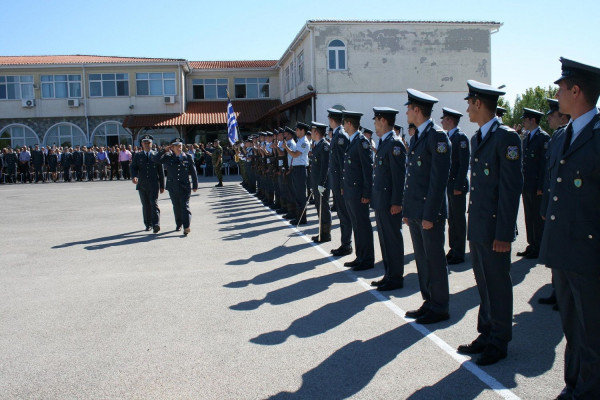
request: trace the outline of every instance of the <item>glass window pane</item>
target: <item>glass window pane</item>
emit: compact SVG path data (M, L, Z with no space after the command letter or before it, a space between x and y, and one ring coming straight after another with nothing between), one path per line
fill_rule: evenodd
M116 91L115 82L113 81L104 81L102 82L102 86L103 96L105 97L112 96L116 96Z
M204 99L204 86L200 85L196 85L194 86L193 87L193 98L196 99Z
M105 80L115 80L115 74L102 74L102 79Z
M117 90L117 96L129 96L129 90L128 81L118 81L116 82Z
M332 40L334 41L330 42L329 47L345 47L344 43L340 40Z
M2 83L6 82L6 76L0 76L0 83Z
M150 95L163 95L162 80L150 80Z
M81 83L79 82L70 82L69 85L70 97L80 98L81 96Z
M23 127L12 127L11 130L11 135L14 137L23 137L25 136Z
M257 83L258 79L256 78L247 78L247 83Z
M164 94L170 95L174 95L176 94L175 85L175 81L173 80L165 80L164 83L165 92Z
M234 83L236 84L240 84L245 83L245 78L235 78Z
M136 73L136 79L148 79L148 73Z
M162 74L160 73L150 73L149 76L150 79L157 79L162 80Z
M101 78L101 74L90 74L89 77L90 80L100 80Z
M128 74L124 73L125 74L116 74L116 79L119 80L128 80Z
M208 85L206 86L205 87L205 98L208 99L216 99L216 95L217 93L216 89L216 85Z
M69 81L81 81L81 75L69 75Z
M258 98L258 85L256 84L248 84L246 85L247 93L247 98Z
M261 85L260 92L260 97L268 98L269 96L269 85Z
M67 81L67 75L55 75L54 80L57 81Z
M259 78L258 81L260 83L267 83L269 82L269 78Z
M7 97L7 89L6 85L0 85L0 99L6 99Z
M97 97L101 96L101 82L90 82L90 96L93 97Z
M33 76L29 75L24 75L26 76L21 76L20 79L21 82L33 82Z
M137 95L148 95L149 93L149 88L148 81L137 81L136 83L136 87Z
M329 69L336 69L336 52L333 50L329 50Z
M8 82L18 82L18 77L16 76L8 76L6 77L7 81Z
M226 84L228 83L228 79L218 79L217 82L219 84Z
M235 97L238 98L246 98L246 85L235 85Z
M21 95L20 94L18 90L18 84L7 84L8 99L17 99L21 98L17 96Z
M54 96L54 85L51 83L42 83L41 87L42 91L42 98L53 98Z
M192 82L193 85L198 85L203 84L203 80L201 79L193 79Z
M71 133L71 126L67 125L62 125L58 126L58 131L61 136L70 135Z
M24 99L33 99L34 97L33 88L33 84L23 84L21 85L22 97Z
M106 135L115 136L113 135L118 135L118 125L114 123L107 123L105 126Z
M175 73L163 73L163 78L168 79L174 79L175 77Z
M345 50L338 50L338 57L339 55L338 61L339 69L344 69L346 68L345 63Z
M205 84L212 84L212 85L216 84L216 79L205 79Z
M227 98L227 86L225 85L219 85L218 88L217 97L220 98Z

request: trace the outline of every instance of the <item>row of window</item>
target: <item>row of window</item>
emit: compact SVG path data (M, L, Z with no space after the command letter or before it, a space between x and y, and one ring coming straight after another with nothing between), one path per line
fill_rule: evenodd
M46 132L42 144L45 146L80 146L87 145L88 141L85 134L80 128L75 125L67 123L62 123L52 127ZM92 133L92 143L97 146L110 146L118 144L132 144L132 136L119 122L105 122L97 127ZM0 148L4 148L10 146L14 148L41 144L36 134L31 128L21 125L14 125L4 129L0 135Z
M235 78L234 82L235 98L270 98L270 78ZM228 99L228 79L192 79L193 99Z

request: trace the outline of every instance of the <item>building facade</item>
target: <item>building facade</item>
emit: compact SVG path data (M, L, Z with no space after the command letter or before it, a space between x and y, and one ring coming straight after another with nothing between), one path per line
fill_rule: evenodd
M44 56L0 57L0 147L39 144L43 146L133 144L141 132L151 132L160 144L180 135L189 143L225 137L227 98L231 98L242 136L263 129L310 120L326 121L326 109L330 107L360 111L370 116L372 106L390 106L403 110L407 87L422 90L440 99L439 105L434 108L433 119L441 117L441 108L445 106L460 110L465 110L466 79L474 79L487 83L491 83L491 36L502 24L495 22L338 21L308 21L279 60L241 61L192 61L177 59L89 56ZM476 128L464 119L460 125L471 134ZM397 121L402 125L407 125L403 111ZM372 128L370 120L365 119L364 126Z

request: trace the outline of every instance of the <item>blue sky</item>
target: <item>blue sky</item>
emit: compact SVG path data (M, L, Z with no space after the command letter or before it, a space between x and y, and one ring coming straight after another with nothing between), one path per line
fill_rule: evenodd
M330 2L323 0L280 1L266 0L259 2L232 0L219 1L165 0L121 0L87 1L45 0L16 1L2 0L0 20L4 31L0 43L0 55L53 55L74 54L182 58L190 60L226 60L279 59L308 19L387 20L495 21L505 24L492 37L492 84L497 85L506 84L507 98L512 104L516 95L533 86L549 86L560 74L559 56L563 56L600 67L600 53L597 42L600 37L600 1L582 0L479 1L359 1L351 0Z

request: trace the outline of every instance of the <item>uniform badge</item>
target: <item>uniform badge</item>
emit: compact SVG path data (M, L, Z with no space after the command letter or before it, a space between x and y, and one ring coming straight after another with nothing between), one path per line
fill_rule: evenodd
M447 153L448 149L448 146L446 142L438 142L437 145L436 151L441 154Z
M574 183L575 187L580 188L582 185L582 180L580 178L576 178L574 181Z
M378 164L379 162L379 165L382 165L382 160L379 160Z
M369 149L370 147L369 143L367 141L363 141L362 144L363 149Z
M460 147L464 149L465 148L467 148L467 142L465 141L461 141L460 146Z
M351 164L351 160L349 158L347 161L348 164Z
M394 152L392 152L394 156L398 156L401 155L401 148L398 146L394 146L393 151Z
M323 148L325 151L329 151L329 149L330 149L328 144L326 142L323 147Z
M508 146L507 149L506 154L506 158L513 161L519 159L519 151L518 146Z
M418 162L417 160L417 166L419 166L419 168L422 164L423 163L419 160Z
M488 171L490 170L486 168L485 170L484 168L484 173L487 177L488 176L490 171Z
M342 137L338 138L338 142L337 140L338 145L343 145L344 143L344 139L345 138Z
M306 148L306 143L304 143L300 146L303 148Z

